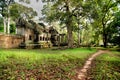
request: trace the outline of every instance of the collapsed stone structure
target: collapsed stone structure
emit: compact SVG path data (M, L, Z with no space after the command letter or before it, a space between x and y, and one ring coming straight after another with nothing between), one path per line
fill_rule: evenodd
M18 22L16 24L16 35L12 35L0 34L0 47L3 48L17 48L21 47L22 48L36 48L51 47L56 45L59 46L61 44L65 34L59 34L57 30L52 27L46 27L43 23L39 23L37 24L31 20L29 21L27 21L21 18L19 18Z

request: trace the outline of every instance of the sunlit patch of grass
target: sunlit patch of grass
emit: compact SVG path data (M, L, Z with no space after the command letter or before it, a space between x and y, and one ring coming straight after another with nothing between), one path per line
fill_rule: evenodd
M120 78L120 56L119 58L120 53L116 51L112 52L110 53L112 54L104 54L96 58L96 63L94 67L92 69L90 77L91 76L92 77L91 80L119 80Z
M85 59L93 53L97 51L94 49L89 50L84 48L77 48L75 49L58 50L44 49L27 50L21 49L7 49L9 50L4 49L0 49L0 80L20 80L18 79L26 80L24 79L35 80L39 79L42 80L59 80L57 79L64 80L71 80L71 78L75 75L75 71L76 67L81 67L85 61Z

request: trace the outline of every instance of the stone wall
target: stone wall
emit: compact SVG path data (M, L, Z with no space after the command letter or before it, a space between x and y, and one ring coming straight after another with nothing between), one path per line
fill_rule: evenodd
M0 48L18 48L19 46L23 41L23 36L13 35L0 34Z

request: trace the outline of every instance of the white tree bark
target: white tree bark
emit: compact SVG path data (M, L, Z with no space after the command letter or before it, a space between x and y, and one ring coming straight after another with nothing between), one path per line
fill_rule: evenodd
M4 33L8 32L7 31L7 26L6 25L7 21L5 17L3 17L4 29Z
M10 18L8 17L7 30L8 28L7 33L10 34Z
M8 11L7 24L7 33L10 34L10 15L9 4L7 10Z

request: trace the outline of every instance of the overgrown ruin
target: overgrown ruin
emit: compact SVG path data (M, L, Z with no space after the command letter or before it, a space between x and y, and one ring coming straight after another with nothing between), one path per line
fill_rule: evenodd
M38 24L32 21L33 20L27 21L21 18L19 18L18 22L16 24L16 33L15 35L5 34L0 34L0 48L44 48L48 47L46 48L50 47L49 48L53 46L58 46L63 43L62 39L66 37L63 36L66 34L62 34L58 33L58 31L52 27L47 27L42 23L38 23Z

